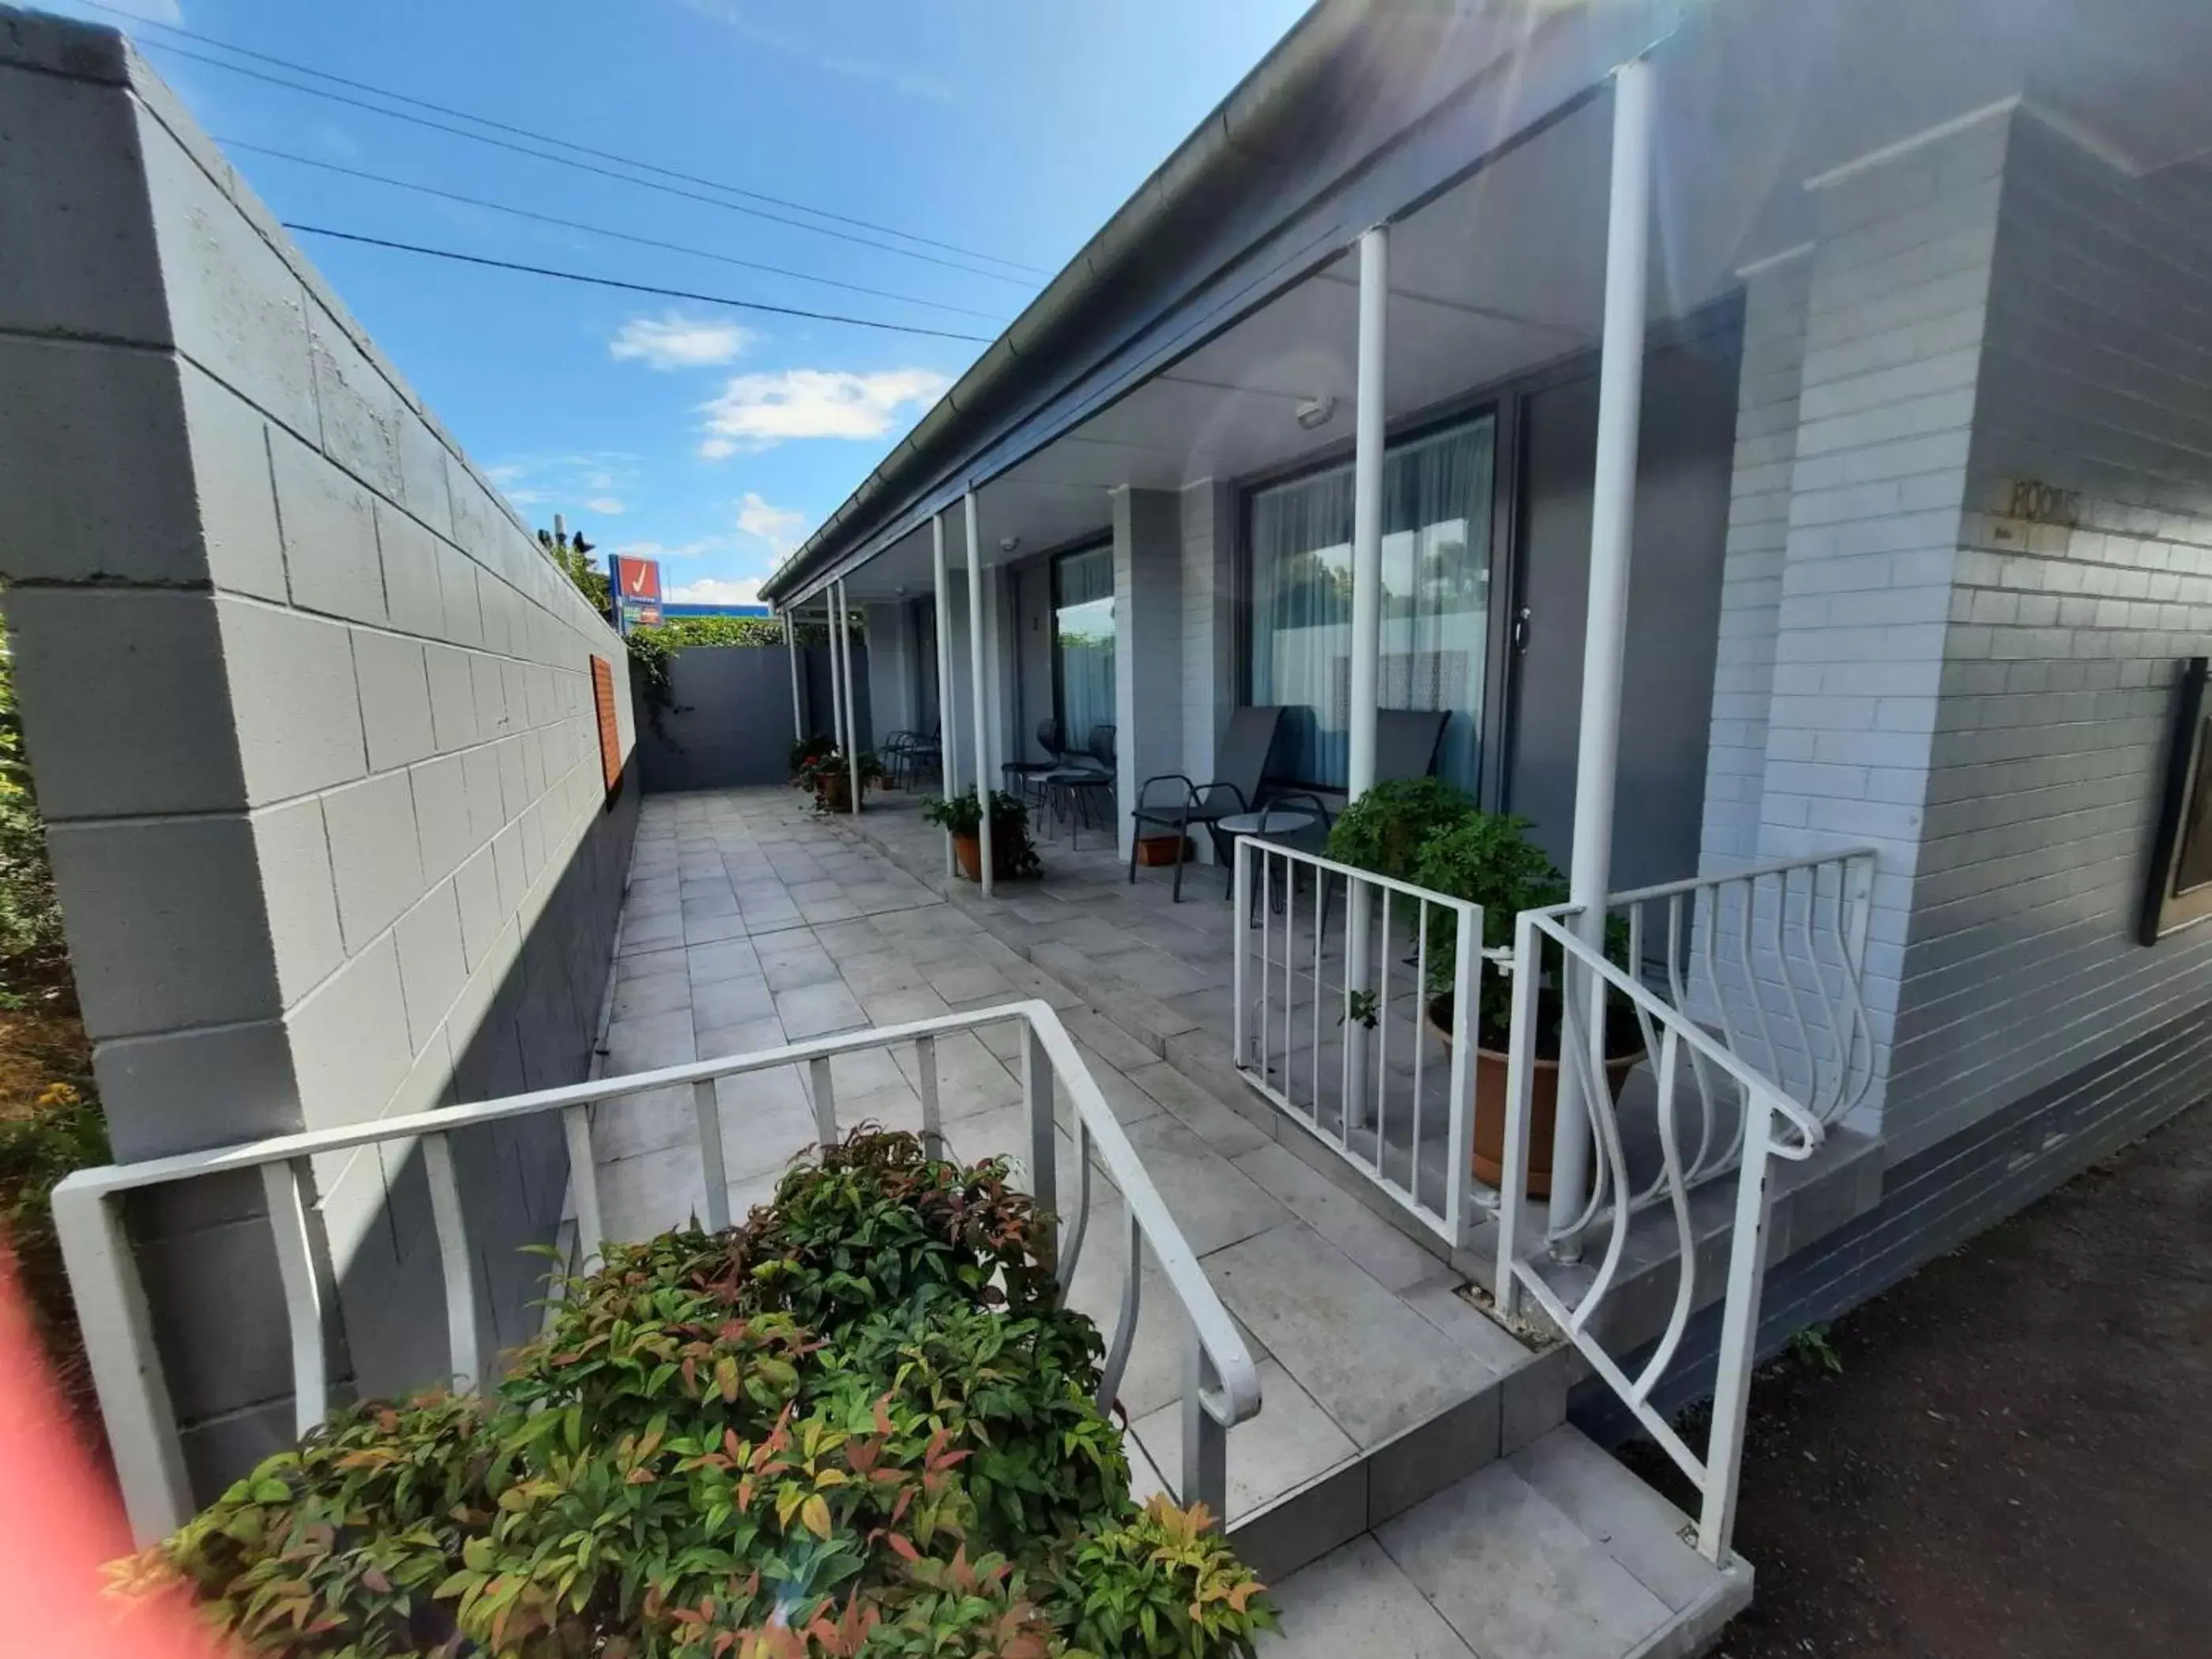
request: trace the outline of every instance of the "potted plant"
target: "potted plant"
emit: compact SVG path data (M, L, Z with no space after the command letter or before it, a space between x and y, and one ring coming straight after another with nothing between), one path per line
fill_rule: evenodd
M1331 829L1328 845L1330 858L1399 880L1412 881L1422 848L1435 836L1457 824L1478 809L1468 795L1437 779L1425 777L1377 783L1346 807Z
M789 750L788 763L793 787L809 787L808 775L811 764L821 757L834 753L837 746L834 738L827 734L815 733L795 739Z
M1520 913L1565 902L1569 894L1564 877L1528 836L1528 823L1516 817L1474 811L1431 835L1421 846L1408 878L1422 888L1482 905L1485 948L1510 947ZM1492 971L1482 975L1476 1016L1476 1104L1472 1162L1476 1176L1494 1187L1501 1182L1513 987L1510 975ZM1535 1197L1548 1196L1560 1066L1563 998L1557 985L1540 988L1531 1102L1528 1191ZM1456 939L1454 916L1440 911L1431 917L1427 1018L1449 1050L1457 1034L1452 1029ZM1616 1002L1608 1011L1606 1076L1615 1098L1641 1050L1630 1011ZM1610 930L1607 953L1618 959L1626 954L1626 929Z
M1029 834L1027 805L1018 798L1000 790L990 793L990 820L994 878L1033 875L1041 871L1041 863ZM963 879L980 882L981 807L974 792L965 792L951 797L925 796L923 817L946 829L952 837L957 867Z

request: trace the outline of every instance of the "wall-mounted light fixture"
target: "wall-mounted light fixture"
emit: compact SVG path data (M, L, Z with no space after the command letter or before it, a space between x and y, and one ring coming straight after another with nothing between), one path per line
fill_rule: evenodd
M1337 401L1334 394L1303 399L1296 405L1295 416L1300 427L1310 431L1320 428L1330 422L1335 411Z
M1013 535L1009 535L1000 539L999 545L1002 553L1012 554L1020 545L1020 537Z

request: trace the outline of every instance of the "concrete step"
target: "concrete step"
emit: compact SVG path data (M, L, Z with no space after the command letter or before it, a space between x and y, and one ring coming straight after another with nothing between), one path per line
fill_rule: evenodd
M1394 1518L1273 1583L1283 1630L1260 1644L1269 1659L1338 1659L1353 1654L1439 1659L1673 1659L1706 1652L1752 1596L1753 1569L1739 1557L1717 1568L1691 1547L1689 1519L1571 1426L1560 1425L1509 1456L1454 1481Z

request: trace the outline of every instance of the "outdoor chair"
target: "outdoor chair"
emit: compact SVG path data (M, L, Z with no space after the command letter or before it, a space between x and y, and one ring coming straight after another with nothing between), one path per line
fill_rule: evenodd
M1435 769L1441 739L1449 717L1449 711L1378 709L1376 715L1376 779L1382 782L1409 781L1430 775Z
M1162 775L1146 780L1139 790L1133 812L1133 824L1128 878L1133 885L1136 879L1138 843L1148 824L1178 838L1172 889L1174 901L1179 902L1189 830L1203 826L1210 830L1220 818L1254 811L1259 805L1263 775L1285 711L1279 706L1254 706L1235 709L1217 756L1217 778L1201 786L1183 775ZM1217 859L1224 854L1223 839L1214 833Z
M1334 817L1321 796L1310 791L1294 790L1271 794L1267 809L1269 812L1296 811L1310 814L1313 822L1300 828L1243 837L1318 855L1326 855ZM1266 896L1271 909L1280 915L1289 896L1280 884L1274 884ZM1234 847L1230 847L1223 896L1234 896ZM1328 872L1316 870L1320 884L1320 908L1325 911L1328 896ZM1261 898L1260 887L1256 883L1252 897L1255 918ZM1291 866L1292 883L1297 881L1297 865Z
M1116 726L1107 723L1092 726L1085 752L1073 754L1073 763L1043 775L1040 781L1044 804L1069 824L1071 851L1079 848L1082 818L1095 807L1101 824L1111 826L1111 812L1101 802L1117 785Z
M1041 785L1041 781L1066 765L1066 749L1058 719L1048 719L1039 722L1035 733L1036 743L1052 758L1046 761L1007 761L1001 766L1006 792L1027 799L1031 785Z
M898 786L911 789L926 775L935 774L940 768L941 749L938 728L933 727L927 735L915 730L893 733L878 750Z

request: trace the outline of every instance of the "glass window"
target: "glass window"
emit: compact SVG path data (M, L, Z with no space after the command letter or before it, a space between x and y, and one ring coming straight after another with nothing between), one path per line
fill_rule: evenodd
M1384 461L1380 708L1451 711L1438 758L1439 775L1470 792L1478 785L1487 635L1494 423L1486 418L1389 447ZM1277 750L1302 783L1341 788L1347 777L1352 592L1352 471L1348 465L1254 492L1250 503L1252 702L1285 705L1286 733Z
M1115 624L1112 548L1109 545L1062 556L1054 564L1057 714L1065 742L1072 750L1087 750L1093 726L1116 723Z

